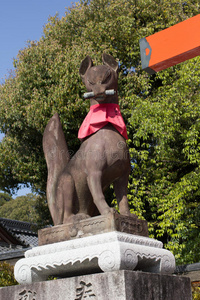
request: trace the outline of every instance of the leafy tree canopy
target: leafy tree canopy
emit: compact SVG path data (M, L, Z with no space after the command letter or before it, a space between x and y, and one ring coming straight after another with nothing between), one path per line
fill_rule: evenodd
M16 280L15 281L14 272L14 267L11 265L5 262L0 262L0 287L2 287L16 285L18 284Z
M1 206L6 203L6 202L11 200L12 198L10 194L6 193L0 192L0 206Z
M5 218L22 221L29 222L33 224L37 224L37 228L40 228L52 222L48 209L47 205L44 200L43 197L30 193L25 196L20 196L15 199L10 198L10 201L8 201L4 202L0 208L0 217ZM45 214L45 219L44 217Z
M162 240L167 248L173 251L179 263L200 261L199 246L199 218L200 214L199 201L200 182L199 177L200 150L199 135L199 115L200 99L199 95L200 61L198 57L150 76L141 70L139 47L139 39L164 29L199 13L199 1L151 0L136 1L114 0L82 0L68 10L64 18L51 17L45 27L43 35L38 42L28 42L27 47L20 51L14 62L15 76L8 78L0 87L0 130L6 134L0 145L0 189L11 192L21 183L30 183L36 191L45 194L47 172L42 147L42 137L45 126L55 112L59 113L70 152L74 153L79 146L77 131L88 110L89 103L81 98L85 90L78 73L81 60L89 54L97 64L101 62L101 56L104 51L113 55L119 62L120 67L119 78L119 91L120 103L129 135L129 144L133 169L130 178L128 195L132 211L140 217L148 220L151 236Z

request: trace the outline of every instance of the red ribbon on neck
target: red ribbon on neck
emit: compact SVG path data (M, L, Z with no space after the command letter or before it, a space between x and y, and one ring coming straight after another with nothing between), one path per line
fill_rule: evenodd
M80 128L78 133L78 137L79 139L83 139L88 136L94 133L106 125L106 124L111 123L119 132L125 139L128 139L126 128L125 124L120 111L119 105L114 103L103 103L105 104L100 104L92 105L89 112L83 122Z

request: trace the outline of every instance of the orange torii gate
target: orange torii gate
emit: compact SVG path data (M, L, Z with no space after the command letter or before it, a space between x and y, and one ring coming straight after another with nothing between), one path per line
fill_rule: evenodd
M200 14L195 16L159 32L145 38L140 39L140 50L142 65L142 69L146 71L150 74L153 74L157 72L199 55L200 55Z

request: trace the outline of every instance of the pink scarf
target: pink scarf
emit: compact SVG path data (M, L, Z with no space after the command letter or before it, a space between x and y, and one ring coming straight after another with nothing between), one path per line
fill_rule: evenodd
M80 128L78 133L78 137L79 139L83 139L88 136L94 133L106 125L106 124L111 123L119 132L126 139L128 139L126 128L125 124L120 111L119 106L118 104L112 103L108 103L104 104L100 104L92 105L89 112L83 122Z

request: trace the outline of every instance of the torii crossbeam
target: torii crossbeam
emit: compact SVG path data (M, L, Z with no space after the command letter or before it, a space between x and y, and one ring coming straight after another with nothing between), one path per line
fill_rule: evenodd
M195 16L159 32L145 38L140 39L140 50L142 65L142 69L146 71L150 74L153 74L160 71L194 57L200 55L200 14Z

